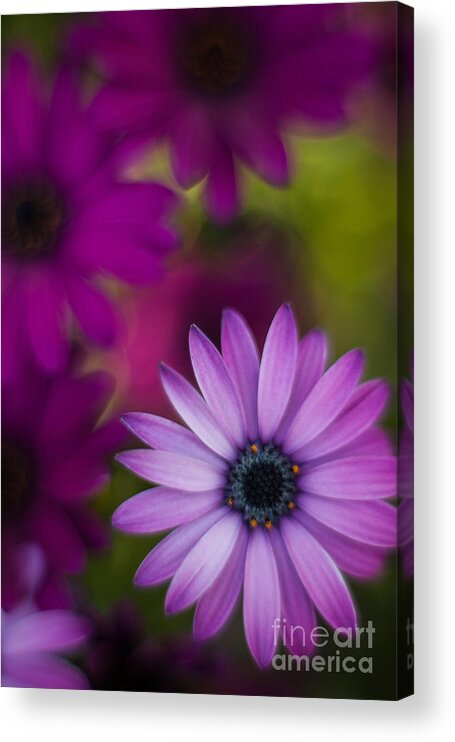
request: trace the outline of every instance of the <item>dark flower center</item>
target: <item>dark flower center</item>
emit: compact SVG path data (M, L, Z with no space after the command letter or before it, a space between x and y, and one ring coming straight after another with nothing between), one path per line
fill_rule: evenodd
M8 190L7 196L2 208L2 240L6 250L16 258L27 259L33 259L45 256L54 250L63 219L63 207L62 202L53 186L45 181L35 181L20 184Z
M251 45L243 30L231 24L218 21L204 24L200 27L189 29L183 41L181 59L181 64L185 80L198 91L206 95L225 96L235 91L245 82L251 69L252 53Z
M14 441L2 439L1 473L2 481L2 509L3 515L7 518L15 518L23 514L29 504L32 494L32 465L31 458L23 447Z
M281 516L287 513L295 507L294 500L297 489L295 482L295 478L299 471L299 467L291 462L276 445L270 444L263 446L259 444L252 444L241 453L230 471L226 493L226 502L232 508L240 512L247 521L254 527L261 524L269 528L278 521Z

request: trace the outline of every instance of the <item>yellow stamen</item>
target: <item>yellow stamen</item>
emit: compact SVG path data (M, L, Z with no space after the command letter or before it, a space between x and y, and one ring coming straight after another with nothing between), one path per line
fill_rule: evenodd
M257 445L256 444L252 444L250 447L251 452L255 454L257 454L259 450Z
M295 503L293 501L289 501L287 504L288 509L290 510L294 510L296 507Z
M264 522L265 527L270 530L272 528L272 524L271 520L267 518Z
M292 471L296 476L300 471L300 467L296 464L292 466Z
M234 503L234 499L231 495L228 499L228 503L230 507L233 507Z
M250 525L254 528L256 528L258 524L257 520L253 517L250 520Z

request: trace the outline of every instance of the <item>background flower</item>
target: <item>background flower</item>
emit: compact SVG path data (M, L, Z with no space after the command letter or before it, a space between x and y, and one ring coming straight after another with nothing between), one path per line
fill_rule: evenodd
M99 418L112 392L110 376L101 372L80 377L70 370L56 377L47 377L34 367L17 367L12 381L2 393L2 590L4 605L8 607L16 602L23 588L20 570L15 557L17 545L25 541L32 541L40 546L47 559L46 575L35 597L39 607L52 607L69 602L63 574L79 572L86 566L86 549L105 545L107 536L103 524L90 509L88 501L110 479L108 460L125 437L117 420L97 427Z
M90 628L88 621L69 610L37 610L33 601L34 593L40 582L43 566L41 553L34 545L28 544L21 547L18 557L21 563L22 573L28 584L28 595L10 611L2 611L2 686L41 688L85 689L89 687L87 679L81 671L62 656L80 648L89 634Z
M82 91L74 73L67 68L60 69L50 91L27 54L13 51L5 64L2 92L2 150L3 333L7 336L21 336L21 342L10 343L4 358L3 378L10 378L16 364L15 355L31 354L49 372L63 369L69 353L68 307L85 335L92 341L104 345L112 342L116 327L115 315L108 300L93 279L107 273L136 285L156 281L162 274L163 259L176 244L175 233L163 223L176 201L170 190L152 183L126 183L119 180L113 166L111 141L99 134L82 102Z
M113 12L100 14L93 27L86 25L72 34L69 46L71 55L82 60L93 59L104 83L94 101L94 111L101 125L127 139L133 151L150 141L165 140L169 145L174 176L182 187L188 188L206 177L205 200L210 214L220 222L226 222L238 211L241 198L238 180L239 163L244 164L274 186L282 187L289 183L290 166L283 138L284 128L291 121L305 121L317 129L335 128L345 123L347 101L355 86L369 72L370 48L364 37L347 29L343 9L330 6L296 6L292 7L231 8L159 11Z
M295 239L278 224L266 219L257 219L253 215L237 221L227 230L203 224L191 247L172 262L172 267L158 285L138 290L126 290L118 300L123 323L116 344L90 359L90 368L107 368L115 378L116 388L109 414L134 410L151 411L169 416L175 414L163 390L159 374L159 365L162 359L185 375L192 374L191 364L188 356L187 323L189 316L207 335L213 335L218 331L224 306L235 306L246 316L257 338L263 341L276 308L292 290L297 268ZM302 305L300 313L307 323L312 316L311 293L302 274L294 287ZM159 317L159 322L151 322L151 317Z
M383 499L396 495L396 469L387 438L374 427L387 401L387 386L379 380L359 384L364 362L360 350L345 354L325 373L326 342L322 333L313 330L299 342L291 307L284 304L274 316L260 360L249 328L239 313L229 310L224 313L221 339L222 355L200 330L193 325L190 331L191 361L201 394L170 367L162 367L162 381L169 398L189 429L150 414L132 413L124 417L127 426L154 450L135 450L118 455L121 462L144 479L161 485L136 495L117 509L112 523L129 533L147 533L178 527L147 556L136 573L136 585L154 585L173 578L166 597L166 611L171 614L197 603L194 621L194 635L200 639L215 635L230 617L242 588L245 632L249 647L259 666L268 666L277 647L272 626L281 617L291 625L304 625L308 637L316 622L314 606L332 627L352 628L358 623L353 599L339 568L358 577L371 577L380 571L386 550L396 545L396 510ZM294 652L298 648L283 636L284 643Z

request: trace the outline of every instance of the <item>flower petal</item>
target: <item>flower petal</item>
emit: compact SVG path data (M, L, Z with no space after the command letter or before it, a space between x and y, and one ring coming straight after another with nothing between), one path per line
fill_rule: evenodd
M227 436L240 448L245 445L245 438L244 421L239 397L224 360L219 352L207 337L194 325L190 328L189 343L191 359L196 379L203 395L209 407L225 431Z
M197 604L194 618L193 631L194 637L200 640L206 639L216 634L228 620L235 607L243 583L245 558L248 537L246 528L241 528L236 545L224 568L208 590L202 595Z
M332 423L321 433L295 452L295 456L298 460L307 461L334 452L348 444L373 425L382 413L386 404L388 396L388 385L380 380L373 380L360 385L353 394L349 403L336 420Z
M19 656L10 657L2 663L2 684L8 684L14 687L60 689L89 689L89 684L87 678L81 671L65 659L48 653L27 653ZM7 678L6 683L3 677Z
M311 390L298 411L283 440L283 445L288 453L292 453L311 440L329 425L337 416L348 400L361 375L363 364L363 354L358 350L354 350L347 353L328 369Z
M165 608L167 613L172 613L183 610L196 601L213 583L223 568L237 544L240 529L245 527L237 513L229 512L206 532L193 548L184 560L173 578L166 597Z
M382 570L385 562L386 550L351 539L321 523L303 512L295 510L295 518L314 536L324 549L328 552L339 568L351 575L363 579L372 579L378 576Z
M88 637L90 625L88 621L67 610L49 610L47 611L35 612L17 620L8 628L7 637L3 651L8 654L67 650L78 646Z
M213 128L204 106L193 106L175 117L173 129L170 133L172 138L172 167L174 176L181 187L186 188L192 187L202 179L208 172L212 155L213 139Z
M113 341L116 333L117 325L117 319L115 313L106 297L97 289L82 280L72 280L69 285L69 300L75 315L83 331L93 342L105 346L110 345Z
M243 317L236 310L228 309L223 312L221 343L223 357L238 391L243 407L246 425L246 432L249 440L253 441L257 439L258 435L257 408L257 394L259 374L259 356L256 344L250 328Z
M316 625L316 620L314 607L300 579L290 558L279 529L274 527L270 534L272 544L274 551L280 583L281 605L281 618L286 620L286 625L282 622L282 634L283 642L290 652L311 654L315 649L310 639L311 632Z
M280 617L280 590L278 574L275 558L268 534L261 528L257 528L250 534L245 565L244 592L244 600L243 609L245 633L249 648L254 658L260 667L265 667L269 665L276 650L273 627L275 620Z
M171 403L182 418L203 442L222 457L229 460L236 459L236 450L219 425L216 419L201 396L186 379L169 367L162 365L161 370L162 382L166 393Z
M397 509L388 503L380 501L362 502L343 500L337 500L309 495L302 495L297 498L297 502L302 510L329 527L352 539L387 548L392 548L396 546L397 538Z
M293 387L297 356L297 331L293 313L289 305L283 305L275 315L266 338L260 367L258 387L258 411L259 433L263 442L271 441L285 411Z
M225 514L225 507L212 511L192 522L178 527L162 540L144 559L137 570L134 581L137 586L148 586L158 584L172 577L186 556L203 535Z
M319 611L328 623L334 628L341 627L347 628L356 626L356 613L352 598L344 580L337 567L329 555L313 536L294 518L285 518L282 523L282 532L284 541L296 569L310 597Z
M125 466L139 476L151 482L187 491L206 491L221 487L225 484L225 477L219 470L204 462L170 452L145 449L137 449L118 454L117 459Z
M305 471L299 479L299 485L305 492L332 498L370 500L395 496L397 491L396 460L394 456L386 457L363 456L359 457L350 457L334 460Z
M219 224L225 224L230 222L236 214L239 208L238 188L235 167L232 153L225 147L219 146L217 151L213 159L207 180L205 195L205 199L208 211L212 218Z
M221 491L217 490L195 493L190 493L165 487L156 487L133 496L120 505L113 514L112 522L115 527L127 533L153 533L175 527L183 523L190 522L219 506L222 502L223 495Z
M41 365L49 372L57 372L65 366L68 354L68 345L64 336L63 316L65 304L65 296L57 278L53 277L49 271L41 270L34 274L30 284L27 306L27 322L31 343L37 358Z
M286 411L281 421L279 428L275 437L278 441L282 439L293 419L311 390L324 371L328 352L328 346L326 336L322 331L316 329L307 333L299 342L294 383Z
M122 415L122 420L131 431L135 435L148 445L156 449L180 454L203 461L221 469L225 466L224 462L210 449L190 430L170 420L148 413L133 412Z

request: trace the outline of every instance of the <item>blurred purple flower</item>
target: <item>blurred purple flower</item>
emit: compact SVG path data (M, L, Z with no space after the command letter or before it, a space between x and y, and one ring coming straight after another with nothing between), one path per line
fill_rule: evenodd
M174 233L160 222L174 205L175 197L169 190L154 183L128 183L117 181L113 166L111 142L97 132L89 114L82 105L82 94L75 75L66 68L61 69L50 94L30 60L25 54L16 51L9 58L5 67L2 91L2 150L3 332L21 339L10 345L4 364L4 378L10 378L17 354L31 353L47 371L62 370L68 355L68 307L89 340L103 345L111 343L115 332L115 315L109 301L93 280L107 273L131 283L153 282L162 275L162 259L177 242Z
M162 381L168 397L189 428L146 413L130 413L123 418L128 428L155 450L135 450L121 453L118 460L138 475L161 486L144 491L123 503L113 515L113 525L129 533L150 533L176 527L142 562L135 577L136 585L150 586L173 578L166 597L166 612L173 613L197 603L194 625L196 639L216 635L232 613L243 585L243 609L245 632L250 650L260 667L269 664L276 649L273 627L276 620L286 618L288 626L304 626L307 638L315 623L315 606L331 626L348 628L356 625L356 608L340 569L362 579L379 573L386 550L396 545L396 509L383 499L396 495L396 467L387 438L374 425L384 408L389 390L380 379L359 384L364 360L360 350L349 351L324 373L327 349L324 334L311 330L299 343L294 317L289 305L283 305L273 318L260 360L252 333L238 311L225 310L221 336L222 355L195 325L190 329L190 354L202 397L190 383L167 366L162 366ZM312 651L300 634L290 647L289 635L282 640L290 649Z
M66 654L80 647L89 635L90 626L87 620L68 610L55 610L39 611L34 604L33 597L42 572L42 555L34 545L24 545L21 549L20 557L24 578L28 581L29 595L10 611L2 611L2 686L34 688L50 688L85 689L89 687L86 676L76 667L61 655Z
M414 395L413 362L412 363L412 381L404 379L401 389L401 403L404 422L404 427L401 434L398 461L398 476L399 494L402 499L398 508L398 543L400 547L404 571L407 576L412 576L414 572Z
M174 412L163 390L158 371L159 363L163 359L184 375L192 374L188 355L187 322L189 316L208 336L215 335L220 325L223 307L236 306L246 317L256 337L262 342L265 336L276 307L289 295L289 286L293 282L297 268L289 235L275 225L259 219L249 219L234 228L234 235L224 228L207 235L203 229L189 255L184 254L174 261L172 268L158 285L141 290L128 291L118 300L123 322L115 345L98 354L94 361L95 367L109 369L116 381L116 391L110 411L119 414L130 410L151 411L159 415L172 416ZM299 306L303 308L306 316L311 316L309 291L305 291L303 298L299 292ZM155 316L161 319L151 327L150 318ZM303 278L299 277L299 289L301 293Z
M2 392L2 546L3 600L7 608L18 599L23 588L15 558L15 546L27 540L41 546L48 562L47 578L36 597L39 607L58 607L68 601L62 582L63 573L80 571L85 567L86 549L106 545L106 532L101 522L88 508L87 500L109 480L108 457L114 453L124 439L124 432L116 420L97 427L97 422L112 391L111 380L107 374L99 373L79 378L69 372L55 377L46 376L34 368L24 367L16 370L13 381ZM18 338L10 338L11 343L18 342Z
M345 122L347 100L354 86L368 73L371 51L364 38L345 29L343 8L308 6L297 7L215 8L188 10L117 12L99 14L97 24L76 29L70 39L69 47L71 56L84 60L92 57L105 82L93 104L101 125L120 135L126 135L133 151L151 140L166 140L170 146L173 172L179 184L187 189L207 176L205 195L208 212L219 222L228 221L239 209L238 167L243 163L277 188L288 185L290 168L283 138L284 127L290 122L302 120L317 128L338 127Z

